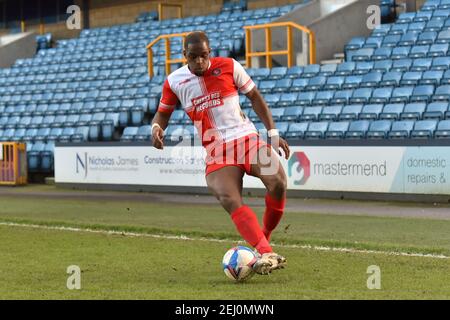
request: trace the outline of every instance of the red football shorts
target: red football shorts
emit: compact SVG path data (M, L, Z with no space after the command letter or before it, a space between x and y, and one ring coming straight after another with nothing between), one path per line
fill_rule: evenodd
M265 141L260 138L258 134L254 133L213 147L206 147L207 154L206 159L206 175L227 166L236 166L242 168L248 175L250 172L251 164L256 164L258 150L263 147L270 147Z

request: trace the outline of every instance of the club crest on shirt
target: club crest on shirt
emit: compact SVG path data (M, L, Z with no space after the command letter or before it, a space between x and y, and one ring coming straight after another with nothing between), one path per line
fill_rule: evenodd
M212 70L212 75L215 76L219 76L221 73L222 72L220 68L215 68L217 69Z

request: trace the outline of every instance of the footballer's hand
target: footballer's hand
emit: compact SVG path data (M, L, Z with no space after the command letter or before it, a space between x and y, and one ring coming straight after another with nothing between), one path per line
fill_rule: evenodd
M158 149L163 149L164 145L163 138L164 134L164 130L162 128L155 126L155 128L153 128L152 135L152 142L154 147Z
M289 157L290 155L290 149L288 143L284 139L280 137L279 140L279 146L283 151L285 155L285 156L286 161ZM280 156L282 156L281 152L279 152Z
M282 138L278 136L274 136L270 138L270 143L275 150L277 150L279 155L282 156L280 149L284 152L285 158L288 159L290 155L290 149L288 143Z

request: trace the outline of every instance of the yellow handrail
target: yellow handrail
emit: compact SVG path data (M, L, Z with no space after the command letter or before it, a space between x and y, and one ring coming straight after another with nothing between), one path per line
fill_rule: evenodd
M175 4L163 3L159 3L158 5L158 9L159 21L161 21L163 16L163 10L164 8L171 7L178 8L178 18L182 18L183 16L183 5L181 4Z
M266 56L266 64L267 68L272 68L272 61L271 57L274 55L287 55L288 59L287 60L288 67L292 67L294 65L292 28L300 30L308 34L309 36L309 60L310 64L314 64L316 61L316 51L315 36L313 31L305 27L292 22L278 22L274 23L271 23L259 25L248 26L244 26L246 34L246 66L251 68L252 62L251 64L252 57ZM287 27L287 50L272 51L272 39L271 28L275 27ZM255 52L251 51L251 30L265 29L265 51L261 52Z
M190 32L184 32L186 33L181 33L162 35L159 36L147 45L148 65L148 70L150 78L154 76L153 63L153 52L152 48L154 44L156 44L159 40L164 39L165 41L166 58L165 62L166 68L166 75L170 74L170 65L173 63L186 63L186 58L178 59L170 59L170 39L177 37L182 37L183 41L182 47L184 47L185 38Z

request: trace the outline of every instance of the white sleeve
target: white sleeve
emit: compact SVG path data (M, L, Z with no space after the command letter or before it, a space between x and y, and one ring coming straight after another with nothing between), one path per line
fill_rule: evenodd
M241 93L245 94L251 91L255 86L255 84L240 63L233 59L234 68L233 70L233 74L234 82L236 86Z

